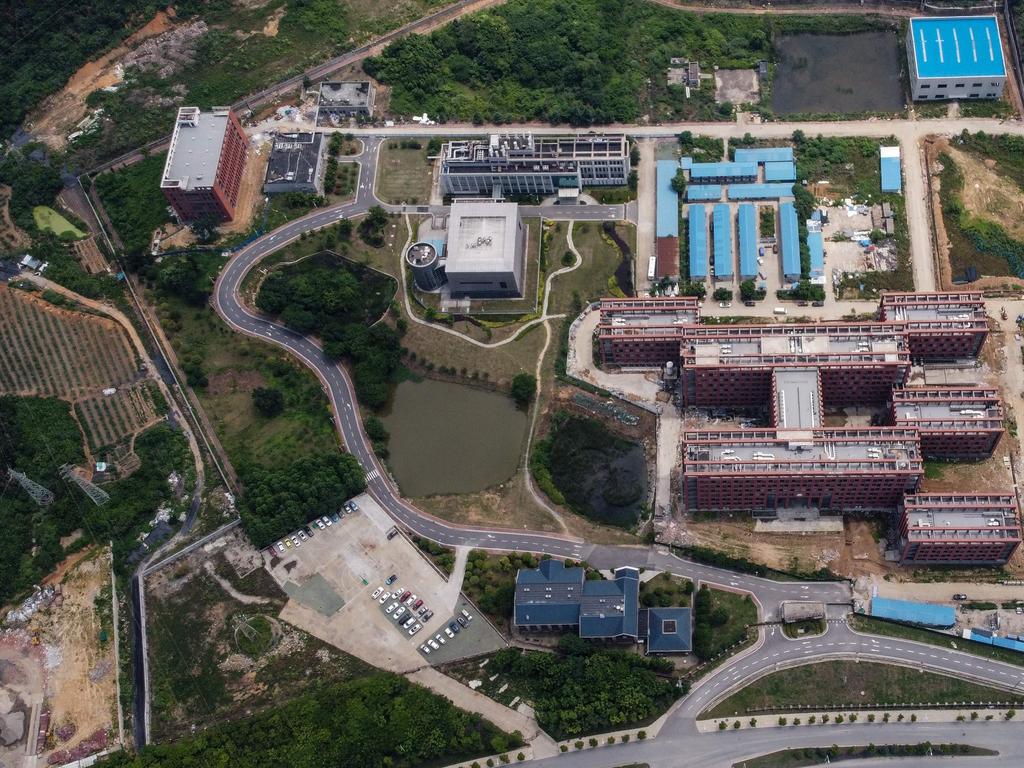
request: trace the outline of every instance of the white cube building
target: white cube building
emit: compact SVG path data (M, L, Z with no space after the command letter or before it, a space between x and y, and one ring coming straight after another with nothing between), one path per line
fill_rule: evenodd
M911 91L913 100L978 99L999 99L1002 95L1006 80L1006 62L1002 47L998 22L996 16L966 16L962 17L932 17L911 19L908 29L907 42Z
M448 221L445 272L452 297L491 298L519 297L523 295L526 231L515 203L457 201L451 207Z

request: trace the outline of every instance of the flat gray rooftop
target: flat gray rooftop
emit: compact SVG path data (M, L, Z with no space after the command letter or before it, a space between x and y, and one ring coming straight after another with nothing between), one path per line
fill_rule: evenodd
M446 271L451 274L513 272L516 261L518 207L517 203L471 202L456 202L451 207L448 223L448 235Z
M613 310L602 310L601 322L616 327L633 327L637 328L650 327L679 327L696 324L697 319L697 310L658 311L644 312L617 312Z
M770 433L760 433L770 439L754 442L744 435L716 440L713 445L690 443L687 447L687 461L729 464L747 472L752 464L768 472L775 468L785 469L786 464L815 465L823 470L842 464L844 468L865 469L876 467L882 462L905 462L918 460L916 441L880 436L874 440L863 441L829 440L826 433L817 433L809 439L793 440Z
M904 347L898 337L854 334L846 335L819 333L794 333L786 335L771 335L728 338L692 339L696 365L716 365L727 362L731 364L759 364L764 357L783 357L795 360L802 358L815 359L831 356L841 357L872 355L887 360L897 360Z
M891 320L912 322L917 321L956 320L972 320L978 316L976 306L971 303L956 303L937 306L893 305L887 306L887 315Z
M818 394L818 372L814 369L775 369L774 375L778 421L776 426L780 429L792 429L805 430L820 427L821 405Z
M969 425L973 422L988 420L1002 420L1001 409L997 406L988 406L975 402L963 403L896 403L895 408L896 418L900 420L917 421L953 421Z
M955 509L928 510L910 509L906 511L908 536L911 540L963 538L1016 538L1019 534L1015 513L1011 510L976 508L959 508Z
M214 112L196 112L197 117L193 120L182 120L180 111L176 124L163 175L162 186L172 186L186 190L209 188L213 186L229 117L228 112L219 110Z
M278 134L274 139L273 146L269 159L265 181L266 185L302 183L313 183L319 162L323 136L319 133L295 133L291 134Z

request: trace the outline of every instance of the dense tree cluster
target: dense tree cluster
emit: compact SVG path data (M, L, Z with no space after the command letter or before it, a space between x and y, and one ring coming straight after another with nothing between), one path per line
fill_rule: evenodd
M345 500L363 491L366 486L363 470L356 459L348 453L325 452L301 457L278 468L255 473L247 486L241 516L247 532L255 544L260 547L267 546L283 535L300 527L313 518L336 512Z
M136 264L148 252L150 237L156 228L169 221L167 202L160 189L160 182L166 157L165 153L147 157L136 164L97 176L94 182L112 223L124 246L125 254L131 264Z
M525 652L517 648L502 649L493 656L488 668L493 673L505 673L526 689L541 727L557 739L625 728L654 716L669 706L682 691L672 681L658 677L657 672L671 671L672 663L663 659L643 657L622 651L598 649L573 635L567 635L560 640L559 653Z
M285 765L294 768L365 768L370 765L409 768L427 763L440 764L492 753L496 747L510 748L519 745L519 740L504 734L478 715L461 711L444 698L392 674L380 672L365 678L323 687L251 718L216 726L176 744L147 747L139 756L119 751L104 764L114 768L191 768L195 766L231 766L235 768L274 768Z

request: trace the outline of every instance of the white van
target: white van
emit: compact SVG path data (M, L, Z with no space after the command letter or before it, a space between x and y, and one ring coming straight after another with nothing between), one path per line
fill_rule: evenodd
M773 313L777 315L784 315L788 314L787 309L784 307L779 306L774 308Z

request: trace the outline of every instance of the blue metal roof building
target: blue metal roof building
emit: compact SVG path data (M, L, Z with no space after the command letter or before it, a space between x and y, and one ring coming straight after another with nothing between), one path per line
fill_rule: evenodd
M713 163L692 163L690 170L690 180L697 183L709 182L754 181L757 177L757 163L723 162L715 162Z
M916 625L947 628L953 626L955 622L955 611L954 607L877 597L871 599L871 615L879 617Z
M706 185L696 184L692 184L687 186L687 201L717 201L721 199L722 195L722 186L717 184L710 184Z
M902 181L901 177L900 146L881 146L880 151L880 163L881 191L886 192L901 192Z
M773 161L764 163L764 178L765 182L796 182L796 172L795 163L791 161Z
M780 203L780 218L779 229L782 257L783 273L786 279L792 281L799 280L801 276L801 266L799 242L799 233L796 210L792 202Z
M1002 48L998 22L995 16L962 16L956 17L912 18L908 26L906 43L908 54L912 99L917 100L995 98L1001 98L1007 74L1006 60Z
M582 567L566 568L561 560L548 559L542 561L537 569L519 569L516 580L514 607L514 622L517 626L539 628L566 628L576 626L579 621L579 608L582 597L585 574Z
M792 162L794 159L794 154L793 147L781 147L745 148L736 148L733 159L737 162L771 163L769 162Z
M584 583L583 598L580 609L579 637L596 639L639 638L639 570L631 567L623 567L615 570L615 578L611 581L588 581Z
M728 204L721 203L714 206L712 219L714 250L713 254L716 279L731 278L733 274L733 247L731 212Z
M727 193L728 200L751 200L788 198L793 196L792 183L752 183L750 184L735 184L728 187Z
M691 280L706 280L708 271L707 227L706 216L706 209L704 205L696 204L689 205L688 220L689 255L689 275Z
M810 274L812 278L824 276L824 257L823 234L820 232L808 232L807 241L810 257Z
M738 234L740 279L750 279L755 277L758 272L757 258L758 250L757 215L755 205L748 203L738 205Z
M690 652L692 648L692 640L691 629L692 625L690 608L675 607L667 608L658 607L647 609L647 630L646 653L671 653Z
M679 169L678 162L671 160L662 160L657 162L656 169L656 237L678 237L679 203L678 194L672 187L672 182Z

